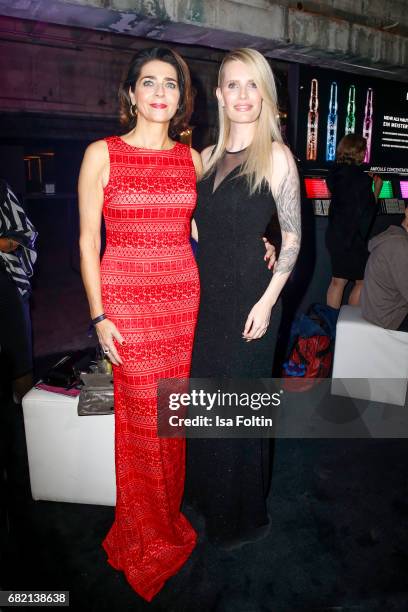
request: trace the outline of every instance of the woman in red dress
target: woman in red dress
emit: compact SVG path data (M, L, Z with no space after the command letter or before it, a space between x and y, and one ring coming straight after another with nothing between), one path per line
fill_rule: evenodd
M189 376L192 346L199 300L198 274L189 241L191 216L196 200L196 175L201 169L200 156L187 146L171 140L171 136L186 127L192 110L191 83L187 66L181 57L170 49L154 48L141 51L133 59L120 90L121 117L131 130L122 137L113 136L93 143L86 149L79 180L81 271L89 303L91 316L102 348L113 364L115 392L115 452L117 495L115 521L103 543L110 565L123 572L134 590L149 602L169 578L185 563L196 543L196 533L180 511L185 469L185 440L157 437L157 381L162 378L185 378ZM100 229L103 212L106 228L106 249L100 265Z

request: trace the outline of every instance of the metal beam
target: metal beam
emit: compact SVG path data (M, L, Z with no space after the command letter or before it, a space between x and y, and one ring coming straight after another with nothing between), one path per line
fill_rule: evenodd
M408 81L408 37L391 32L386 22L388 13L394 18L399 12L383 13L384 26L373 27L367 23L377 24L376 18L356 19L350 9L353 4L350 0L332 0L325 2L297 2L298 8L291 8L294 3L283 0L279 3L265 0L166 0L0 0L0 14L32 20L130 35L170 43L204 46L219 49L228 49L239 46L249 46L257 48L271 58L310 64L387 78ZM363 0L355 0L356 12L368 4ZM399 8L398 0L384 4ZM379 0L374 0L369 4L380 7ZM401 4L401 20L406 20Z

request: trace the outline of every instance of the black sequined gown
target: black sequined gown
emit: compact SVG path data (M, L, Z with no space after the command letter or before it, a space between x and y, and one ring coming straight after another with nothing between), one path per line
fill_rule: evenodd
M191 376L195 378L219 377L232 378L258 378L271 376L281 308L279 300L273 309L268 331L261 339L247 342L241 337L251 307L261 298L271 279L271 273L264 260L265 249L262 239L268 224L277 211L274 199L266 188L251 196L245 177L238 176L246 151L235 153L227 153L217 166L216 172L201 181L198 186L198 202L194 217L198 228L199 242L197 256L201 289L200 305L194 343ZM224 540L249 536L268 523L266 500L270 481L271 445L269 440L253 439L192 439L187 442L187 475L185 500L196 507L205 517L209 538Z

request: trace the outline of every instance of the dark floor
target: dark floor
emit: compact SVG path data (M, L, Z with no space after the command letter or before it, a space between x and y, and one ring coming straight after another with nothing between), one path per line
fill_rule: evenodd
M32 501L30 493L21 407L3 399L1 417L2 450L1 491L3 500L0 525L1 576L0 587L4 589L70 590L71 610L103 611L144 610L175 612L269 612L322 611L385 612L408 610L408 452L405 440L281 440L277 442L273 485L269 501L273 528L267 539L232 553L218 550L203 539L187 563L150 604L145 603L130 588L121 573L114 571L106 562L101 542L113 519L113 508L107 507Z
M265 540L232 553L218 551L203 538L187 563L149 605L131 590L122 574L108 566L101 543L113 520L114 508L33 501L30 494L24 432L21 407L12 404L8 397L0 398L0 589L70 590L71 610L99 611L206 612L381 612L408 611L408 446L406 440L277 440L271 496L269 502L273 528ZM39 208L31 213L43 238L36 273L33 304L34 347L38 375L55 359L50 354L90 345L86 334L88 311L77 269L74 230L67 234L65 228L74 226L68 211L60 210L57 223L46 208Z

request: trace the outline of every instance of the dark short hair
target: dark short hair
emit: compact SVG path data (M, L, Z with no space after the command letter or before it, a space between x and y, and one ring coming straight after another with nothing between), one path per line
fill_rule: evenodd
M127 75L121 84L118 92L120 105L120 123L130 130L135 127L137 119L130 113L131 103L129 93L129 89L134 90L137 81L140 75L142 67L147 63L151 61L158 60L165 62L171 65L176 69L180 96L179 108L170 123L169 131L172 136L176 135L187 128L192 112L193 103L190 72L186 63L178 53L167 47L154 47L140 50L132 59L128 68Z
M367 143L366 139L360 135L356 134L348 134L343 137L338 144L336 152L336 160L338 163L355 164L360 162L362 153L364 153L366 149Z

